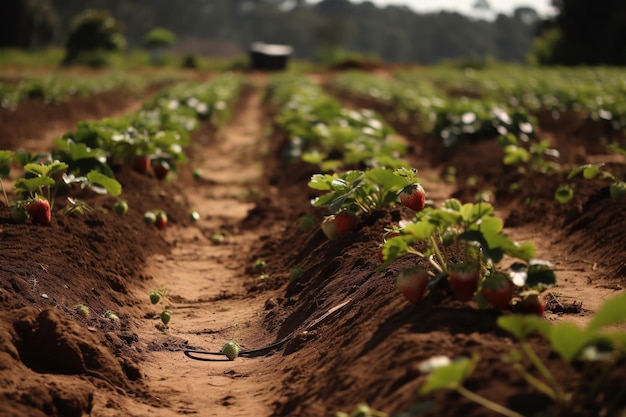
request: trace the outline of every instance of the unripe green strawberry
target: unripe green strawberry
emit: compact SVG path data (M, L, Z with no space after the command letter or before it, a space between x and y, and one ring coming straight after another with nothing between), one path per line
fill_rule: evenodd
M611 183L610 190L610 194L611 198L615 200L619 200L625 197L626 195L626 182L620 181L612 184Z
M128 210L128 205L126 201L124 200L117 200L114 206L114 210L116 214L120 215L120 216L125 214Z
M89 309L86 305L82 304L80 304L75 306L74 307L75 311L85 318L89 318L90 313Z
M171 318L171 312L168 310L164 310L160 315L161 321L166 325L168 324Z
M156 215L154 212L150 211L144 213L144 222L149 225L154 225L156 222Z
M21 224L26 222L28 218L28 214L26 208L22 205L16 204L11 206L11 218L14 223L16 223Z
M105 318L115 321L119 321L119 318L116 314L109 310L110 311L106 311L104 315Z
M151 291L149 294L150 300L152 304L156 304L160 301L161 295L158 291Z
M239 346L235 341L230 341L226 343L225 343L222 348L222 352L228 357L228 359L232 361L239 356L240 347Z

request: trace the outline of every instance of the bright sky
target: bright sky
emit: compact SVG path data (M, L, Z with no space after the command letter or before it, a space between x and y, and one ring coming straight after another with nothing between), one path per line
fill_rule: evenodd
M380 7L388 5L406 5L418 12L424 13L427 12L434 12L442 10L455 11L465 14L473 14L473 6L477 0L369 0ZM551 4L551 0L487 0L494 11L507 14L511 14L514 9L521 6L534 8L541 16L554 15L555 11ZM354 2L359 2L363 0L351 0Z

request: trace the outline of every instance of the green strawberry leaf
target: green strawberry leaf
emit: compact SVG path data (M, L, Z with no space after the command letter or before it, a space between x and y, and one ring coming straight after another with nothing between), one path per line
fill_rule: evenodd
M101 173L97 171L93 170L87 174L87 178L92 184L96 184L103 187L111 196L116 197L120 195L122 191L122 187L120 183L116 180Z
M587 326L587 330L592 331L596 331L609 326L624 323L626 323L626 293L614 297L604 302L588 324Z
M527 270L526 286L536 289L539 291L556 285L556 276L549 263L547 263L532 261Z
M411 235L416 240L428 240L435 231L437 226L425 219L418 222L409 224L404 227L405 232Z
M513 315L509 316L502 316L497 319L497 323L499 327L513 335L519 341L524 341L529 334L535 331L538 331L546 336L549 332L550 324L538 316L532 315Z
M597 335L593 332L581 329L573 323L560 323L552 325L548 334L548 338L554 351L560 355L566 363L570 364L584 348L593 342L597 339Z
M0 178L7 178L10 174L10 170L11 166L10 166L13 156L13 152L8 150L0 150Z
M19 192L31 195L31 196L38 191L46 187L51 187L55 185L54 179L47 177L35 177L31 178L21 178L17 180L14 186L14 189Z
M441 389L454 389L460 386L463 382L473 371L479 359L477 355L472 358L461 358L457 359L448 365L435 368L428 375L424 384L419 390L419 395L425 395Z

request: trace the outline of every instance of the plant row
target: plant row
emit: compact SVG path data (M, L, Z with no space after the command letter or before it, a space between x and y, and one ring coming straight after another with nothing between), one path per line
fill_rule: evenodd
M513 348L501 357L502 364L516 371L528 386L549 400L549 404L535 415L563 416L574 415L617 415L619 408L623 403L624 390L620 387L613 389L610 375L616 366L623 366L623 361L626 356L626 332L618 328L626 323L626 295L622 294L605 301L586 326L579 326L570 322L553 323L532 315L518 315L500 316L497 320L498 327L510 334L516 342ZM467 387L468 381L481 364L480 353L475 352L471 355L452 358L445 356L436 356L421 362L418 367L424 378L417 393L421 399L436 391L450 390L496 414L511 417L525 417L521 413L479 394ZM559 376L553 374L536 350L533 341L538 336L548 342L552 353L559 358L563 373ZM336 417L387 417L388 414L371 408L362 402L351 413L337 412ZM432 403L424 401L415 405L405 413L394 414L393 416L419 415L434 408Z
M464 91L476 96L495 99L516 107L522 107L532 112L550 111L556 119L562 113L570 111L580 113L581 118L588 118L605 124L607 128L623 133L626 128L626 77L620 68L596 67L561 68L553 69L511 66L491 70L458 72L444 71L433 72L430 79L446 91ZM409 78L417 78L417 73L410 73Z
M383 119L371 110L358 110L344 108L339 101L324 92L321 87L302 76L288 74L277 76L269 83L266 91L265 102L279 108L275 120L279 127L288 135L289 143L285 151L285 157L319 165L323 170L361 166L374 167L378 166L399 167L403 165L399 158L406 153L406 146L393 136L394 131Z
M445 147L451 147L463 140L495 138L503 149L503 165L514 167L519 173L537 172L544 174L558 173L563 169L559 162L560 152L537 134L535 114L541 110L548 110L555 113L557 118L564 111L579 111L583 117L590 117L620 124L614 129L622 129L618 116L609 118L609 112L614 115L621 114L600 105L618 101L622 104L626 80L620 77L602 82L601 76L606 74L601 70L568 70L564 77L558 77L556 73L546 70L531 71L527 74L519 70L511 69L505 76L490 73L474 72L448 74L444 71L439 76L425 75L423 71L400 72L394 79L388 79L375 75L358 72L347 73L335 78L332 83L334 89L350 96L364 98L371 102L388 106L402 117L416 114L419 131L435 134ZM588 179L599 178L610 181L611 195L614 199L622 198L626 193L626 184L619 175L612 172L601 163L570 167L567 179L571 180L578 176ZM555 198L562 203L569 201L574 193L573 185L567 182L555 190ZM443 93L456 89L484 98L454 98ZM613 144L606 151L626 154L623 145ZM474 85L467 80L475 81Z
M428 290L435 291L440 284L451 288L460 300L476 299L480 306L507 309L517 295L519 306L543 316L543 305L539 299L539 293L554 285L556 280L548 262L536 260L533 245L514 242L503 233L503 221L494 216L494 208L487 202L461 204L458 200L448 200L438 208L426 203L426 194L416 170L395 154L378 160L375 166L356 169L346 161L329 165L319 160L323 172L313 175L308 185L320 194L312 203L315 207L327 207L329 214L322 223L322 229L330 239L339 238L357 227L359 217L400 205L410 208L416 214L412 218L397 225L390 225L378 254L384 268L403 256L415 257L415 268L404 269L397 279L397 286L410 302L419 303ZM282 98L283 106L276 117L278 123L292 137L295 131L299 138L320 130L320 124L328 124L344 114L357 111L344 109L338 102L321 92L317 86L301 81L295 81L291 76L274 79L270 93ZM337 157L345 156L343 149L352 149L342 141L343 147L335 148ZM505 259L511 264L505 272L500 265ZM354 135L357 147L360 136ZM330 133L328 141L336 138Z
M406 118L410 116L417 117L419 123L414 127L422 132L435 134L444 146L451 147L461 141L511 134L525 140L534 135L536 121L524 108L510 106L504 102L491 99L454 98L447 95L428 80L420 77L419 73L402 73L391 79L384 79L380 76L359 72L351 72L336 77L332 82L332 87L336 90L354 96L387 104Z
M154 176L161 180L174 173L178 164L187 162L185 147L190 144L190 132L196 129L200 119L209 119L216 128L225 120L240 92L242 78L226 73L200 85L180 85L147 100L141 110L125 116L94 121L79 122L75 131L67 133L54 141L54 149L50 153L34 154L21 150L0 150L0 179L9 177L13 166L21 169L22 177L17 179L14 186L15 198L9 202L4 186L0 180L6 204L11 206L11 217L16 222L25 222L30 218L33 222L46 225L50 224L56 193L61 189L89 189L98 194L109 194L118 198L122 192L122 187L115 177L115 172L123 165L129 166L140 173ZM68 197L68 203L63 212L90 209L86 203Z
M320 194L311 204L327 209L329 214L320 226L329 239L339 239L357 230L361 219L377 211L402 206L413 210L410 218L387 227L378 251L381 271L403 258L414 266L402 267L395 280L397 290L410 302L416 304L432 294L445 291L463 302L474 301L479 308L490 308L505 311L498 319L498 326L511 334L519 344L502 360L519 372L527 383L549 399L559 415L575 414L591 407L610 407L610 404L598 403L598 394L605 389L606 378L613 366L623 359L626 352L626 333L610 330L613 325L623 323L626 316L624 295L606 303L587 326L582 328L570 323L553 324L542 319L545 306L540 294L556 285L556 277L550 262L536 258L535 247L530 243L516 242L504 233L502 220L495 215L495 207L486 201L463 203L456 199L448 199L438 206L428 201L416 170L399 158L387 166L380 159L377 165L356 169L345 161L326 164L324 160L315 160L323 172L313 175L308 185ZM325 116L349 111L302 80L276 78L270 88L269 96L277 93L287 110L278 112L277 123L292 137L314 137ZM521 417L519 413L476 394L463 385L479 364L480 357L477 353L470 357L457 358L435 357L420 364L420 370L427 376L419 392L423 396L440 389L453 389L463 396L502 415ZM569 380L557 380L534 350L529 340L536 333L544 337L569 370ZM361 403L351 414L339 412L337 416L387 416ZM602 165L588 165L571 173L591 178L602 173ZM372 85L362 85L354 90L376 95L381 101L394 99ZM347 146L335 148L332 158L340 159ZM504 140L515 136L507 132L501 135L503 146L511 146ZM286 152L290 158L301 156L307 161L306 152L295 154ZM587 379L591 381L589 391L583 392ZM581 377L578 371L582 363L586 370ZM299 86L307 90L307 95L300 92Z
M117 73L110 73L105 75L87 77L83 76L56 75L48 76L29 76L23 77L17 82L0 82L0 107L11 110L16 110L21 102L28 99L40 100L47 104L57 104L65 101L72 97L88 97L93 95L118 89L135 93L143 91L150 84L171 79L167 76L151 76L147 80L145 76Z

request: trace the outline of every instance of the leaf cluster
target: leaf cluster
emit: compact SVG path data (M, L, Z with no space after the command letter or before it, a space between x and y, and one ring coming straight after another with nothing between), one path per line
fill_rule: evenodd
M368 213L395 205L400 191L409 185L417 182L412 171L410 175L402 175L409 170L405 169L393 170L384 168L374 168L363 171L351 170L341 174L336 173L330 174L314 174L308 184L313 190L327 192L312 201L314 207L328 207L330 213L335 214L341 211L345 210L354 214L361 213Z

